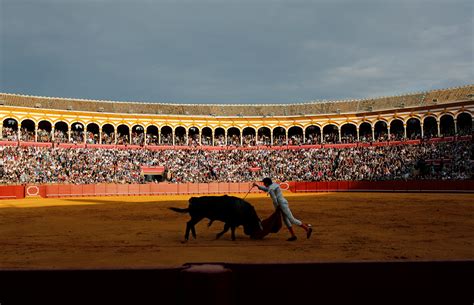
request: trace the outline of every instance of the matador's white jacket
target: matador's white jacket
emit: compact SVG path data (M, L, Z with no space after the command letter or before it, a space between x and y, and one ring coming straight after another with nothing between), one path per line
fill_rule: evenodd
M274 207L276 208L280 207L283 213L283 219L287 227L291 227L291 223L299 226L303 225L301 221L293 217L288 205L288 201L284 197L281 190L280 186L276 183L272 183L268 188L264 186L257 186L259 189L268 193L272 199Z

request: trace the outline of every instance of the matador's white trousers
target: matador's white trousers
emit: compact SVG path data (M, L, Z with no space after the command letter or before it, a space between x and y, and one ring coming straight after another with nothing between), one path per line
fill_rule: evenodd
M293 224L300 226L302 225L302 222L294 217L292 214L291 210L289 208L288 204L281 204L279 205L282 211L283 215L283 220L285 224L288 228L292 227L292 223Z

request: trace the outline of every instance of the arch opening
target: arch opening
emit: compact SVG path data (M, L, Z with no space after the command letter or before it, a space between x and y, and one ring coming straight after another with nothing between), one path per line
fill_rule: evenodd
M95 123L91 123L87 125L86 130L86 143L89 144L99 144L100 140L99 139L99 126Z
M339 142L339 133L338 128L337 126L333 124L328 124L330 125L326 125L323 129L323 143L330 143L330 144Z
M126 124L122 124L117 127L117 145L126 145L130 144L130 130L129 126L125 125Z
M353 143L357 141L357 127L353 124L347 123L341 126L341 143Z
M111 124L106 124L102 126L101 143L104 144L115 144L115 129L113 125Z
M321 143L321 129L319 126L313 125L309 125L311 126L306 127L305 132L305 144L309 145L313 145Z
M43 120L38 123L37 136L37 141L40 142L51 142L52 130L52 125L49 121Z
M288 133L288 144L291 145L302 145L303 143L303 129L299 126L293 126L289 128Z
M21 137L20 141L30 142L34 142L35 140L35 123L30 119L26 119L21 122L21 132L20 130Z
M149 145L155 146L159 145L159 132L158 127L154 125L151 125L146 128L146 144Z

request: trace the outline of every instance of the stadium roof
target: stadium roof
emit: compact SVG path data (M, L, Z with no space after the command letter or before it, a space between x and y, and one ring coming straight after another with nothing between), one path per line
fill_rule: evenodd
M0 105L48 109L83 111L113 113L176 115L222 116L263 117L284 116L333 114L348 113L360 113L391 109L415 107L430 105L474 100L474 84L464 86L413 93L403 95L351 100L315 101L300 103L276 104L182 104L143 102L130 102L95 100L34 96L6 93L0 93Z

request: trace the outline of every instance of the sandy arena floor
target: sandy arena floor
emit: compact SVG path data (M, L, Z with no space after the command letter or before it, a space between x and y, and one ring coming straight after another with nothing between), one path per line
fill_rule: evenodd
M196 226L197 240L192 239L186 244L181 243L189 216L170 211L167 207L186 207L189 196L121 197L93 197L85 198L0 200L0 268L17 269L46 268L119 268L178 266L188 262L305 262L328 261L383 260L425 260L474 259L474 194L364 193L320 193L316 194L287 194L292 211L297 218L313 224L314 234L310 240L306 240L302 229L294 228L299 238L296 242L287 242L288 233L285 227L278 233L269 235L263 240L252 240L245 236L241 227L236 231L237 241L231 241L229 231L219 240L215 240L215 235L223 228L223 223L216 221L211 228L207 228L207 220L202 221ZM274 210L270 199L262 194L251 194L247 198L255 207L262 220Z

